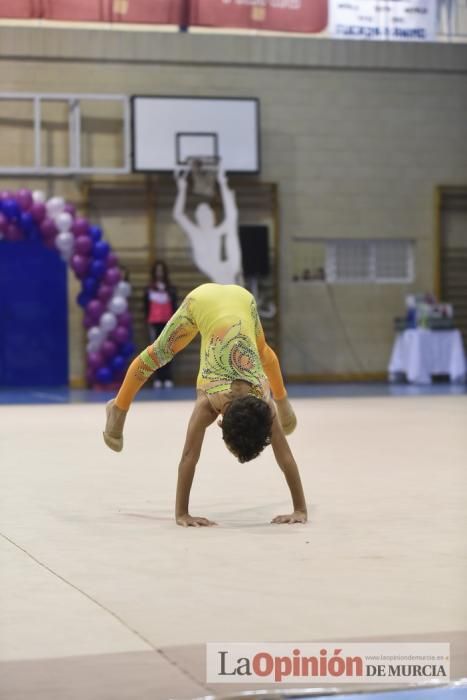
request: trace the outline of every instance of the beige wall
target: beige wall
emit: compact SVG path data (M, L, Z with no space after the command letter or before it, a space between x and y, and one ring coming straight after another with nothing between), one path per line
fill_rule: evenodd
M283 364L287 374L381 372L386 368L393 336L391 319L402 311L405 285L355 285L323 286L290 285L293 261L291 239L294 235L331 238L413 238L416 242L416 279L413 290L433 290L434 248L434 189L438 184L467 183L467 46L358 43L296 38L184 35L147 32L0 28L0 81L3 91L138 93L237 96L257 96L261 100L263 179L280 183L281 243L280 251ZM120 143L116 123L94 138L87 152L95 161L115 159L115 144ZM24 163L24 141L15 134L5 141L0 131L1 161L7 156L9 145ZM61 154L65 137L58 124L47 137L51 153ZM78 182L51 182L48 189L76 197ZM97 124L109 124L108 115L91 115ZM72 359L72 372L80 372L79 352ZM107 227L109 241L120 232ZM73 313L73 334L79 321Z

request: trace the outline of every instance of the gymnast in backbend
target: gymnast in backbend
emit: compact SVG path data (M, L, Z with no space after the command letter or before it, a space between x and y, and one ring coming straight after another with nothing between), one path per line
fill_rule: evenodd
M277 357L272 349L267 345L253 296L245 289L236 285L224 285L209 283L195 288L185 299L154 343L133 360L116 398L107 403L107 420L103 439L112 450L121 451L123 447L123 428L127 412L134 397L149 377L191 342L198 332L202 335L200 365L197 381L197 399L188 425L184 447L178 470L175 517L180 526L208 526L216 524L206 518L191 516L189 512L189 496L206 429L217 417L226 448L243 463L257 457L267 445L271 444L277 463L284 474L292 497L293 513L274 517L273 523L304 523L307 519L307 509L298 468L286 438L296 428L296 418L288 399Z

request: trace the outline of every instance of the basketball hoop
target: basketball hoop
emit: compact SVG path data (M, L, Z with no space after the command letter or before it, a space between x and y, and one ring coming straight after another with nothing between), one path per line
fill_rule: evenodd
M219 157L215 156L194 156L188 158L186 162L192 177L193 185L193 193L197 195L211 198L214 197L216 189L216 180L220 162Z

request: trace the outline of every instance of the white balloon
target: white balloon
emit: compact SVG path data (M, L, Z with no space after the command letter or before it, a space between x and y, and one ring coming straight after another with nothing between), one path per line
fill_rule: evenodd
M55 241L55 245L61 253L68 254L72 252L74 247L74 235L70 232L62 232L57 235Z
M93 326L87 331L87 336L89 343L95 344L99 348L105 337L105 334L102 329L97 326Z
M100 322L100 327L103 331L108 332L112 331L117 325L117 318L113 313L109 312L105 312L101 317Z
M71 215L67 212L63 212L59 213L55 218L55 222L59 231L66 232L70 231L73 220Z
M128 302L124 297L120 296L114 296L110 301L108 305L109 311L117 315L119 315L126 311L128 307Z
M32 196L34 203L39 203L44 204L46 200L46 196L44 192L40 190L34 190L32 194Z
M46 206L47 212L49 216L54 217L64 210L65 204L65 200L61 197L55 196L57 197L53 197L47 201Z
M115 296L118 296L122 297L127 298L130 296L131 292L131 286L127 281L123 280L117 284L117 285L115 289Z
M93 352L97 352L99 350L102 343L100 342L88 342L86 348L87 353Z

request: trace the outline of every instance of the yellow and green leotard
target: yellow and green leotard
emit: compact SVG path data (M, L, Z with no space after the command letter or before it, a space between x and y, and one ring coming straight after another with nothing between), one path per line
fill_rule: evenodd
M185 299L180 307L168 322L159 337L134 360L117 398L117 405L126 409L137 390L154 371L166 364L179 352L190 343L199 332L201 336L200 366L197 381L197 388L205 393L214 405L218 404L215 396L228 392L233 380L244 380L250 384L252 393L267 401L271 390L276 401L284 398L286 393L278 360L273 350L267 345L253 296L241 286L209 283L195 288ZM131 378L138 385L135 391L125 392L126 379L130 380L126 389L131 390Z

